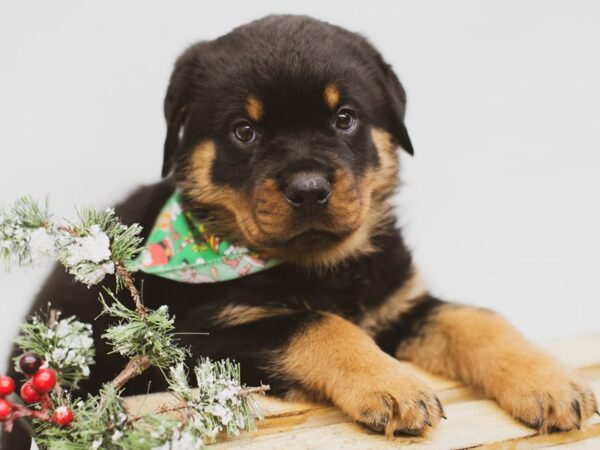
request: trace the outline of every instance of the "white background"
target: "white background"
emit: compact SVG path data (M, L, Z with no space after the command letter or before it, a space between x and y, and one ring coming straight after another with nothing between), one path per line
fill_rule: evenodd
M0 5L0 204L7 204L19 195L50 196L52 207L60 214L72 214L72 204L104 206L121 199L130 188L159 179L164 131L162 100L173 61L186 46L198 40L215 38L237 25L273 12L304 13L333 22L367 35L393 65L409 93L407 123L416 151L415 159L403 158L405 187L399 200L401 219L418 262L432 290L443 297L498 309L532 339L600 332L599 270L600 238L600 3L577 1L347 1L157 2L143 1L63 2L2 1ZM48 269L0 273L0 356L3 360L16 327Z

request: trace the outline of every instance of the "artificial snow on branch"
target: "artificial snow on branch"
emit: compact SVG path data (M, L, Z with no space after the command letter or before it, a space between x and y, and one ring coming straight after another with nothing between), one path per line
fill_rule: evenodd
M46 204L43 208L29 197L23 197L10 208L0 210L0 255L6 267L34 265L43 258L55 257L75 279L89 286L99 284L109 275L115 275L117 290L125 288L131 296L133 309L126 306L107 287L99 297L104 313L117 321L105 330L103 336L114 352L129 357L129 362L112 382L105 384L98 394L80 400L61 388L77 389L79 382L89 376L94 354L91 325L81 323L74 317L63 319L52 309L47 318L35 315L28 323L21 325L21 333L15 342L26 353L16 359L17 366L30 379L21 389L21 399L32 405L26 406L0 398L0 418L5 422L5 430L11 430L13 421L28 418L32 421L36 442L42 449L63 450L89 449L176 450L199 449L212 442L221 431L231 435L255 428L255 418L260 416L257 406L250 394L267 392L268 386L248 388L241 385L239 365L228 360L223 361L199 360L190 373L184 365L190 351L178 345L174 335L174 319L164 305L153 311L144 307L142 297L127 266L140 250L142 228L136 224L128 226L121 223L112 209L101 210L80 209L76 221L53 221ZM120 392L129 380L139 375L153 364L161 370L175 399L174 406L166 406L151 414L133 416L126 411ZM5 377L4 391L0 382L0 397L14 392L14 380ZM189 379L194 378L198 388L191 389Z
M90 374L90 367L94 362L94 355L95 351L91 324L82 323L74 317L49 321L48 318L44 319L42 315L34 315L30 321L20 324L20 333L15 342L21 348L42 356L50 368L60 373L60 384L71 389L77 389L80 381L87 378ZM18 356L14 360L16 371L21 372Z
M99 283L108 275L114 274L117 266L122 266L139 252L142 240L139 236L142 229L138 224L127 226L121 223L111 208L103 210L85 209L78 210L78 220L74 221L53 222L46 203L43 208L30 197L22 197L12 207L0 210L0 254L7 268L13 265L25 266L38 263L44 258L56 256L70 274L89 287ZM126 271L117 271L117 284L119 288L125 286Z
M9 208L0 209L0 256L8 269L13 265L23 266L32 264L32 260L52 255L55 247L52 239L46 229L50 216L48 212L47 203L42 207L30 197L22 197Z
M213 443L219 433L224 432L228 435L237 435L243 430L255 430L254 418L260 414L250 393L265 392L267 387L244 389L239 382L240 366L229 361L214 362L204 358L194 369L198 386L195 390L188 385L187 372L182 364L171 370L170 382L173 396L173 406L165 405L153 413L135 416L128 413L118 390L109 384L105 385L97 396L90 396L85 400L69 400L67 407L73 411L75 419L68 428L54 426L47 422L39 422L37 444L49 450L76 450L85 448L113 450L177 450L202 449L207 444Z
M170 316L166 305L162 305L156 311L146 310L145 316L141 317L134 311L128 308L119 301L110 290L104 289L113 302L109 305L101 293L100 300L103 307L102 313L118 320L117 324L109 326L103 335L112 348L112 352L131 358L135 358L142 355L148 358L151 364L163 370L176 365L182 363L188 354L186 350L176 345L173 334L175 329L174 318Z

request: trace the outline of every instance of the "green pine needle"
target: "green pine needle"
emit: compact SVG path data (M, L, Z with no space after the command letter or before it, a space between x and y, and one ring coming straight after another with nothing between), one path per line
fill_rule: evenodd
M22 197L17 200L12 207L11 215L18 217L23 226L27 228L33 229L45 226L49 221L51 216L48 211L48 202L46 198L42 207L36 200L31 197L27 196L26 197Z
M133 258L141 251L141 245L144 241L140 236L142 228L139 224L135 224L128 226L120 222L113 209L98 210L89 208L84 208L77 210L79 219L79 223L73 224L74 228L80 236L87 236L91 227L95 225L99 226L102 231L106 233L110 240L111 245L110 247L113 261L118 262L124 262Z
M155 311L149 310L145 318L140 318L134 310L128 308L121 303L110 290L105 289L106 294L112 299L110 306L101 293L100 298L103 308L102 314L108 315L118 320L118 324L108 327L103 336L113 348L111 353L117 353L132 358L141 355L147 356L153 365L165 370L182 362L188 354L187 350L178 346L173 336L174 328L174 318L169 315L168 308L165 304Z
M20 334L15 340L16 345L24 352L32 351L45 360L60 376L60 385L72 389L77 389L80 381L88 378L90 370L89 366L94 364L94 355L95 351L91 325L80 322L74 316L58 320L52 325L47 325L47 319L43 314L32 316L31 321L20 324ZM14 360L16 370L20 371L18 362L21 356L16 356Z
M72 399L68 393L59 398L53 394L55 404L68 406L75 414L75 420L66 428L34 418L35 438L39 448L53 450L142 450L182 448L199 449L214 441L219 432L236 435L242 430L254 430L256 417L260 417L256 403L241 384L239 365L228 360L216 362L202 358L190 373L183 364L190 351L179 346L174 336L174 317L170 315L166 305L142 315L122 304L110 290L105 289L106 298L101 294L102 313L116 319L116 324L107 328L103 336L112 347L112 351L133 359L143 356L162 371L171 391L178 401L176 409L185 408L184 414L172 416L159 411L139 417L128 415L120 393L110 384L105 385L98 394L84 400ZM117 289L132 281L122 267L139 253L142 244L141 227L137 224L123 225L112 210L78 209L78 220L66 226L52 224L47 209L28 197L23 197L7 210L0 210L0 257L8 267L13 263L24 265L50 253L57 258L75 278L89 286L101 282L107 274L116 273ZM86 377L93 362L94 351L90 325L79 322L73 317L56 321L48 326L46 318L41 315L22 325L17 343L23 351L33 351L43 358L60 374L62 387L77 388L79 382ZM195 377L198 388L191 388L189 379Z
M14 264L23 266L31 264L31 255L29 249L29 239L33 230L47 226L51 217L48 211L47 199L43 206L30 197L20 197L11 207L0 209L0 258L3 262L7 270Z

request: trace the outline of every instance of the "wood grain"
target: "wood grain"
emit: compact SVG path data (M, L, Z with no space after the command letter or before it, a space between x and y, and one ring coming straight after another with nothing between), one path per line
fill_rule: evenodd
M579 431L542 435L514 420L498 407L494 401L485 398L479 393L454 381L429 374L407 363L402 363L436 390L445 407L447 418L437 429L422 437L400 437L392 440L373 432L355 423L334 407L309 403L287 402L267 396L257 398L265 418L258 426L258 430L229 440L222 438L212 447L216 450L235 449L276 449L295 450L331 448L342 449L393 449L397 448L424 449L476 448L489 449L534 449L538 448L577 449L600 449L600 417L595 416ZM551 341L543 344L546 350L576 369L591 382L596 395L600 400L600 336L588 336ZM161 406L175 402L170 394L151 394L128 398L126 402L129 411L135 414L155 411Z

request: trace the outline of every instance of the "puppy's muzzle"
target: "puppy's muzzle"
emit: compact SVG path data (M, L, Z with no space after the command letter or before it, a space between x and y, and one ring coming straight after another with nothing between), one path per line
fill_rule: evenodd
M312 172L300 172L293 175L289 178L283 189L286 199L293 208L299 212L316 212L322 209L327 205L332 193L331 183L322 173Z

